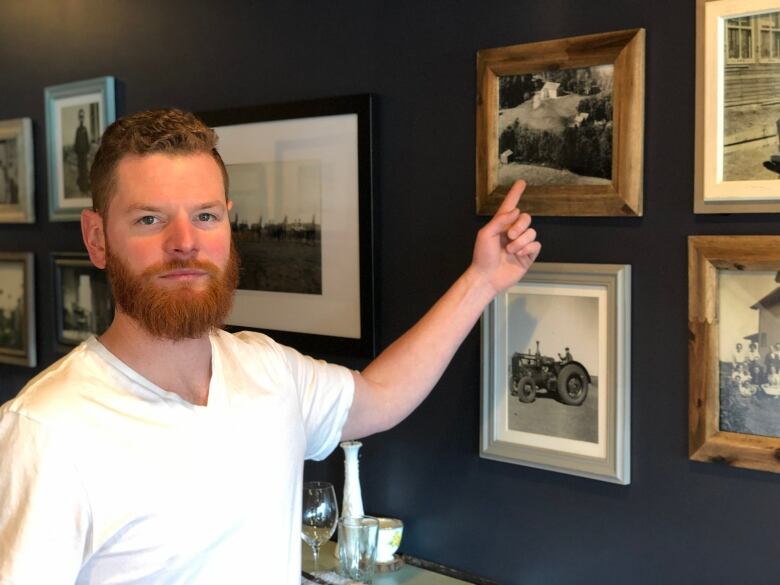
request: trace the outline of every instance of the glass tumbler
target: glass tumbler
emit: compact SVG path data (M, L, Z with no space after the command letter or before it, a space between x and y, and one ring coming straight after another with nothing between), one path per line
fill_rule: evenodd
M342 576L368 584L372 583L375 570L379 522L377 518L368 516L339 519L338 530L339 561Z

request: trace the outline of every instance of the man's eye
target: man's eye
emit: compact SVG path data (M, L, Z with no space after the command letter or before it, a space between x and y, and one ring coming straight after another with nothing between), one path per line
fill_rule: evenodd
M145 225L152 225L158 221L156 217L154 216L144 216L138 220L138 223Z
M205 222L214 221L217 219L215 215L211 213L205 212L201 213L200 212L197 216L198 221Z

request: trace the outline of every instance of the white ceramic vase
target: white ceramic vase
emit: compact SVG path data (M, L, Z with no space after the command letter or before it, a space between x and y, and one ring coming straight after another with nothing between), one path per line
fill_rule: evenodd
M358 453L363 444L359 441L347 441L340 444L345 453L345 477L341 517L359 517L364 515L364 510L359 475L359 464Z
M363 444L359 441L345 441L340 444L345 454L345 476L341 516L343 518L364 516L364 511L359 476L359 464L358 453ZM334 549L334 555L337 559L339 555L338 541Z

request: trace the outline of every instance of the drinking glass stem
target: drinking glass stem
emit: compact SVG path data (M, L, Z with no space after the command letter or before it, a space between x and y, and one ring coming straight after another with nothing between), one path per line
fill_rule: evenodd
M316 544L311 546L312 550L312 551L314 563L314 571L315 573L319 571L319 546L320 545Z

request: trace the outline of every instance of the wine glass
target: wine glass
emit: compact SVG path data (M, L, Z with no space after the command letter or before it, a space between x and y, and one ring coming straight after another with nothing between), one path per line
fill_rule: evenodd
M331 483L314 481L303 483L302 529L301 534L304 541L311 547L314 561L314 570L318 571L319 548L322 543L330 539L336 528L338 520L338 508L335 491Z

